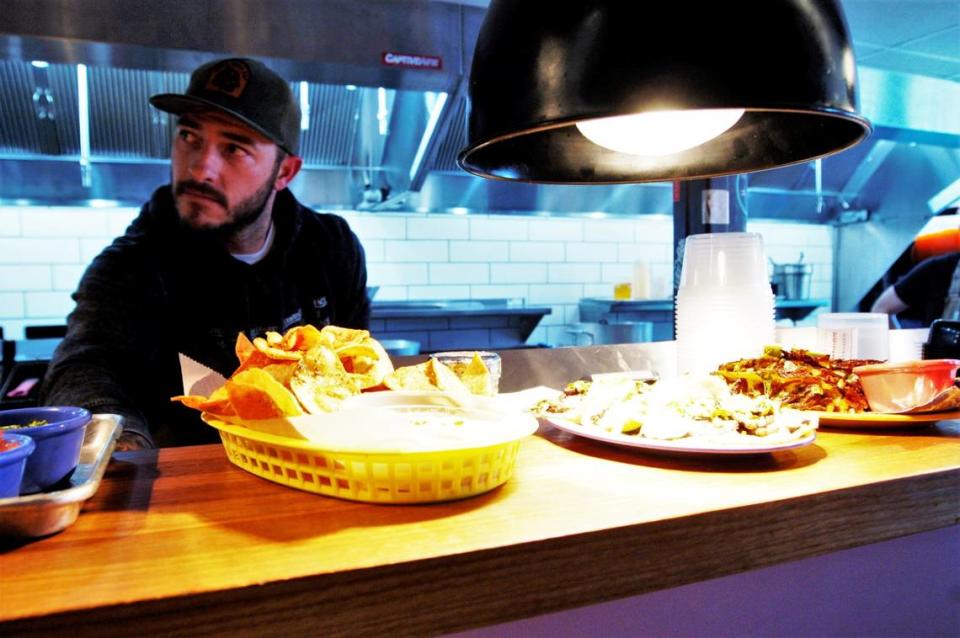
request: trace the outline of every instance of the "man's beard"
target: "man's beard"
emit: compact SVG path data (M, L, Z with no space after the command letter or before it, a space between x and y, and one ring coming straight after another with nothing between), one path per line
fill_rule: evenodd
M195 225L190 211L179 210L181 225L195 232L216 236L222 238L228 238L238 234L255 222L263 211L267 201L272 193L274 184L279 172L280 166L279 161L275 166L271 176L257 191L247 198L230 207L226 195L214 187L204 183L188 180L177 182L174 187L174 196L179 196L189 191L209 197L228 210L228 216L223 223L215 227Z

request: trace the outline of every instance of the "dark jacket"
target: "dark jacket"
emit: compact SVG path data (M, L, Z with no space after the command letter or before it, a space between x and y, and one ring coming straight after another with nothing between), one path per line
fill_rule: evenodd
M196 412L171 402L169 397L183 393L178 353L184 354L228 376L238 365L233 346L240 331L252 338L270 330L282 332L289 327L309 323L319 326L330 324L366 329L369 321L365 260L362 246L341 217L315 212L299 204L287 189L277 194L274 205L275 240L267 256L252 266L233 258L215 237L183 228L178 219L169 185L157 190L124 234L103 251L87 269L74 296L77 306L68 318L67 335L54 354L41 392L44 404L79 405L98 412L123 414L126 428L143 435L159 446L194 444L219 440L215 431L201 422Z

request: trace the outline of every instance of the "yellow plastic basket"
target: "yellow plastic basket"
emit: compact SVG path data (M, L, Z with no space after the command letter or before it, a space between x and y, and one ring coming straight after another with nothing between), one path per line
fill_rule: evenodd
M505 483L514 473L521 440L537 429L533 417L516 419L502 440L486 445L461 449L409 452L364 451L325 449L312 441L281 436L225 422L205 414L204 420L219 431L223 445L230 461L237 466L262 478L293 488L349 500L376 503L413 503L455 500L484 493Z

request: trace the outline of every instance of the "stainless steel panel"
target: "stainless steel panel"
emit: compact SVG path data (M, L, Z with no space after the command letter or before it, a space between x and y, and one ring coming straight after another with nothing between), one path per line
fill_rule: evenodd
M45 50L48 61L188 72L202 61L227 54L271 58L274 66L292 81L307 80L322 83L351 84L420 90L448 90L462 68L461 22L463 13L483 11L439 3L380 0L272 0L198 0L148 3L141 0L98 0L89 3L66 0L5 0L0 16L0 33L9 35L0 50L8 59ZM412 70L387 67L379 62L384 51L441 56L444 69L437 71ZM59 48L56 41L71 41Z
M145 99L154 92L181 90L190 70L202 62L231 53L261 57L289 79L296 95L306 81L310 110L301 146L306 168L293 185L307 203L320 207L433 212L618 216L672 213L671 184L572 187L498 183L467 176L454 162L465 143L465 123L469 106L462 92L484 9L450 3L385 0L202 0L150 3L139 0L5 0L0 16L0 158L2 182L0 200L57 204L102 199L141 201L166 178L166 167L133 168L133 164L167 162L172 118L149 107ZM847 209L886 215L893 200L928 201L960 177L960 83L861 67L860 74L864 111L877 127L873 140L823 160L819 174L812 163L746 175L741 182L749 218L833 223ZM92 168L86 185L58 160L79 160L76 63L89 65ZM412 164L429 114L418 103L423 91L445 91L451 96L419 167ZM389 68L380 62L386 50L440 56L444 67L438 71ZM391 108L389 132L380 134L377 89L385 88ZM134 185L126 184L112 166L128 162ZM47 105L46 90L53 97L52 119L37 116ZM53 63L43 71L30 66L31 59ZM892 205L903 212L914 205Z

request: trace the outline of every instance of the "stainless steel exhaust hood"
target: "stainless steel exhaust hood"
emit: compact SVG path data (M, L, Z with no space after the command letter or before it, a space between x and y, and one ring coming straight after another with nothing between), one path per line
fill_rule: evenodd
M252 0L203 0L152 4L134 0L103 0L94 4L51 0L32 2L8 1L0 15L0 197L5 201L42 201L46 203L81 203L99 199L139 204L155 186L167 180L171 118L147 105L149 94L185 88L190 71L202 61L226 55L250 55L264 60L288 79L305 109L301 148L306 170L295 183L299 196L312 204L329 208L379 207L421 184L439 147L433 137L448 128L445 122L463 101L456 98L466 64L464 43L474 40L484 11L450 4L339 0L279 0L269 3ZM89 109L86 119L77 114L82 103ZM89 146L81 144L88 130Z
M604 215L671 214L673 189L669 183L604 186L553 186L492 182L470 176L457 167L455 158L466 142L466 74L484 11L483 7L409 0L197 0L157 3L134 0L5 0L0 17L0 203L88 204L103 200L138 206L156 186L167 181L171 119L147 105L149 94L185 88L190 70L207 59L234 54L259 57L283 74L307 108L301 145L306 167L293 188L300 199L319 208ZM960 174L960 87L959 83L861 68L862 106L877 132L858 147L816 162L742 176L740 193L751 217L831 222L857 211L878 212L891 205L928 216L927 203L949 190Z

